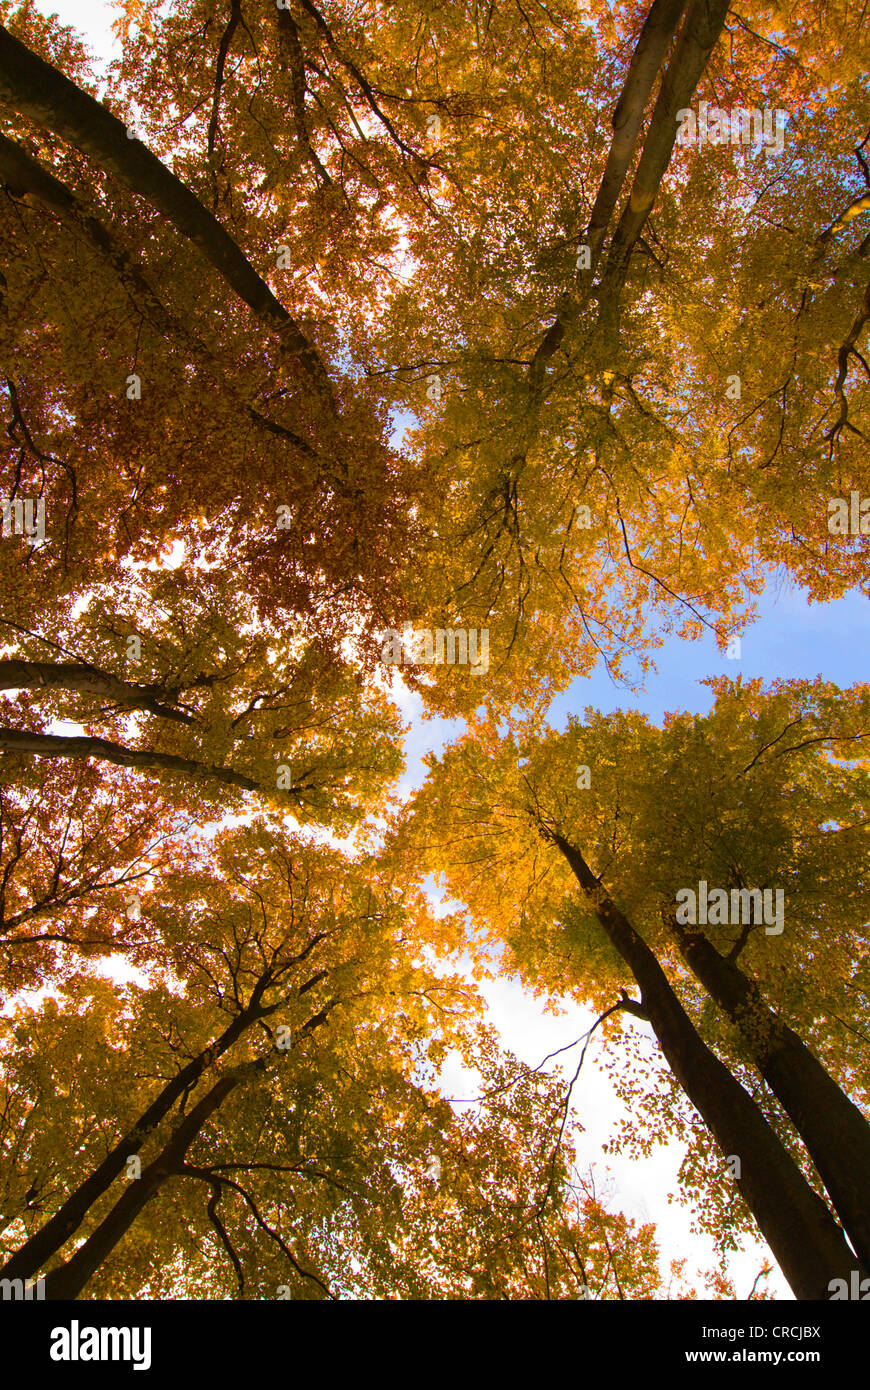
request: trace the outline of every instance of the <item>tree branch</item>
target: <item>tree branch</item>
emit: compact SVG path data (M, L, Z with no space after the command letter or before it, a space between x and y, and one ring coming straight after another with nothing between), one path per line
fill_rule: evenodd
M190 725L196 722L192 715L161 703L161 699L171 698L168 692L157 684L143 685L124 681L99 669L85 664L36 662L19 659L0 659L0 689L62 690L76 693L104 696L114 699L119 705L143 710L165 719Z
M148 749L136 750L98 737L86 736L60 736L0 728L0 750L15 753L34 754L41 757L64 757L79 760L97 758L119 766L146 770L160 769L203 779L214 780L243 790L262 791L262 786L251 778L227 768L203 763L176 755L163 753Z
M0 26L0 98L33 121L75 146L167 218L177 231L189 239L263 323L278 333L283 349L298 358L320 395L335 409L330 380L320 356L287 310L283 307L228 232L194 195L141 141L129 138L124 124L95 99Z

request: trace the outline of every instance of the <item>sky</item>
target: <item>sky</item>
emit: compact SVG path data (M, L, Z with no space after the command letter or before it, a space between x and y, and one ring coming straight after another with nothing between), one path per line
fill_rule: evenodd
M870 634L870 601L860 593L851 593L836 602L810 605L788 576L775 574L757 602L758 618L742 635L740 660L728 658L718 650L711 634L694 641L668 638L655 655L657 671L647 675L644 690L638 693L616 686L601 662L588 678L579 679L553 701L548 718L553 726L564 729L569 713L580 715L588 705L606 713L631 707L659 725L666 711L709 712L714 693L700 682L713 675L771 680L823 677L844 688L869 678L868 641ZM592 1164L598 1182L610 1179L613 1204L639 1223L655 1221L664 1273L670 1260L688 1257L688 1269L707 1270L716 1263L711 1240L691 1232L691 1213L667 1198L677 1190L677 1175L684 1151L677 1143L657 1147L643 1160L603 1153L626 1113L601 1065L604 1047L594 1039L573 1094L573 1113L586 1128L577 1153L581 1170ZM595 1020L595 1014L563 998L564 1014L552 1015L514 977L485 984L482 990L503 1043L530 1065L536 1065L550 1052L580 1037ZM422 754L440 749L459 732L459 723L421 718L420 700L411 696L404 705L413 722L407 743L408 765L403 785L418 785L423 775ZM746 1297L764 1260L766 1246L750 1241L742 1254L729 1256L728 1270L740 1297ZM759 1288L785 1301L794 1297L776 1267ZM552 1065L570 1079L578 1058L579 1048ZM633 1033L650 1031L630 1019L623 1025Z
M843 687L868 678L868 598L854 592L833 603L810 606L798 588L785 577L776 575L758 601L759 617L742 636L740 660L726 658L716 647L712 635L692 642L671 638L655 654L657 670L648 675L642 693L616 686L602 666L555 699L549 717L556 728L564 728L569 713L581 714L587 705L605 712L629 708L639 710L659 724L667 711L708 712L713 693L699 682L714 675L792 679L822 676ZM602 1043L597 1033L574 1091L574 1113L586 1128L578 1149L578 1166L584 1171L592 1164L598 1188L610 1192L610 1203L638 1222L655 1221L664 1270L671 1259L687 1257L689 1270L711 1268L715 1260L710 1239L691 1233L691 1212L667 1198L675 1192L682 1149L677 1145L658 1146L642 1161L605 1153L604 1147L615 1135L624 1112L601 1065ZM569 1000L552 1001L549 1009L512 978L502 978L482 985L490 1016L505 1045L528 1063L536 1066L548 1054L582 1036L594 1021L594 1015ZM37 0L44 14L56 14L84 36L102 68L121 51L109 28L118 10L102 0ZM461 730L459 723L423 718L419 698L403 691L398 698L411 725L406 744L407 769L400 788L407 793L423 779L422 754L439 750ZM740 1297L746 1297L767 1255L765 1246L749 1242L742 1253L729 1256L728 1269ZM448 1094L463 1098L474 1094L474 1079L448 1067L442 1080ZM793 1296L776 1269L761 1287L779 1299ZM569 1078L576 1066L579 1048L551 1064ZM626 1029L648 1033L642 1024L629 1018Z

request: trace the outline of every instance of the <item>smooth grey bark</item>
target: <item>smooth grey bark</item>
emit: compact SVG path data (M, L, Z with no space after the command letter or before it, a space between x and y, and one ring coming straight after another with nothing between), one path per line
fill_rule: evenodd
M684 12L688 0L654 0L640 33L612 119L613 134L604 171L584 239L590 250L590 267L577 272L574 289L566 296L554 321L535 353L530 374L533 384L539 381L545 363L556 351L570 322L578 315L584 288L587 294L591 290L603 243L626 178L654 83Z
M724 26L729 8L729 0L693 0L679 35L674 53L664 75L628 200L611 242L602 282L609 287L604 300L617 294L624 278L630 256L654 203L662 179L668 167L678 131L677 112L688 107Z
M740 1157L742 1175L734 1181L797 1298L819 1300L830 1299L830 1282L836 1278L848 1278L858 1262L826 1204L814 1191L751 1097L701 1038L675 994L655 956L602 887L578 849L557 832L540 824L540 832L560 849L611 944L629 968L641 992L641 1004L670 1068L725 1155Z
M720 954L702 932L688 930L669 916L668 921L685 960L706 991L740 1029L743 1040L759 1070L795 1126L831 1198L832 1205L863 1264L870 1268L870 1124L797 1034L767 1005L757 984L732 961Z

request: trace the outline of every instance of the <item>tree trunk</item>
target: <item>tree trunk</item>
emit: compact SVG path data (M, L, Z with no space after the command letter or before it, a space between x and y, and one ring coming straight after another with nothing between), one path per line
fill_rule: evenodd
M102 1162L70 1195L55 1214L13 1254L0 1270L0 1277L34 1278L50 1256L58 1251L78 1228L90 1208L108 1189L122 1171L129 1157L135 1154L145 1139L153 1132L175 1103L196 1086L208 1066L227 1051L253 1023L272 1014L282 1007L282 1002L261 1008L261 999L268 985L268 979L261 979L253 991L246 1009L236 1017L215 1042L195 1057L168 1083L130 1131L118 1142ZM332 1005L328 1005L309 1019L299 1033L299 1037L307 1036L326 1021ZM326 970L320 970L308 979L296 992L299 998L327 976ZM291 964L303 961L325 936L318 932Z
M308 457L317 458L317 451L298 434L257 411L238 388L233 378L210 350L177 318L167 310L133 257L112 232L90 213L78 197L16 143L0 135L0 181L18 196L25 195L38 199L66 220L114 269L137 308L167 340L174 341L213 377L223 393L237 402L255 424L275 437L286 439ZM151 711L192 722L190 717L158 709ZM337 470L330 469L331 476L338 479Z
M870 1268L870 1124L798 1036L766 1003L756 983L745 975L734 962L722 956L702 933L688 931L673 919L668 919L688 966L710 996L739 1028L760 1072L794 1124L830 1196L833 1205L862 1263Z
M335 409L330 381L318 353L221 223L201 204L192 191L167 168L140 140L128 138L127 128L107 108L0 26L0 97L24 115L76 147L162 214L178 231L191 240L260 320L279 333L283 347L300 360L319 394Z
M207 1066L230 1048L259 1015L250 1007L232 1022L216 1042L196 1056L168 1083L130 1131L122 1137L96 1169L73 1191L54 1215L14 1253L0 1270L0 1277L16 1278L33 1278L51 1256L58 1251L78 1228L90 1208L108 1189L123 1170L129 1157L135 1155L143 1142L184 1094L196 1086Z
M628 200L611 243L603 283L612 282L612 293L617 293L634 246L653 206L659 186L668 166L677 136L677 112L688 107L725 23L731 0L693 0L680 33L675 51L664 76Z
M655 0L648 14L637 43L620 97L612 117L614 133L605 169L590 220L586 238L592 253L592 272L596 266L602 243L622 189L654 82L686 7L686 0Z
M613 135L604 171L584 239L590 250L590 267L576 272L575 284L590 292L605 237L625 181L654 82L686 7L686 0L654 0L640 33L612 119ZM545 363L554 355L570 322L577 316L583 296L569 292L535 354L530 367L530 379L534 390L539 387Z
M745 1090L701 1039L650 949L607 895L577 849L556 832L541 827L563 853L612 945L631 971L639 987L643 1007L672 1071L726 1156L740 1158L740 1177L734 1180L797 1299L827 1300L830 1296L830 1282L835 1278L848 1278L857 1261L826 1205L810 1186L792 1158Z
M209 1117L219 1108L230 1093L258 1071L266 1069L266 1058L259 1058L243 1064L219 1080L175 1130L171 1138L158 1155L124 1193L101 1223L66 1262L45 1276L45 1296L49 1299L75 1299L96 1271L131 1227L137 1216L166 1180L178 1172L187 1151ZM326 1021L334 1003L329 1003L299 1030L298 1037L307 1036Z
M75 1299L103 1262L126 1233L140 1212L182 1160L187 1150L206 1122L241 1081L239 1076L228 1075L219 1080L176 1129L172 1137L155 1159L129 1186L106 1217L68 1260L45 1277L45 1298L50 1299Z

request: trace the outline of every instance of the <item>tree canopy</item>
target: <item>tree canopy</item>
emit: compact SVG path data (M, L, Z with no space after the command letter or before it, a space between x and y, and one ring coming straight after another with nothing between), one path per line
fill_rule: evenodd
M617 679L643 680L666 634L732 642L777 566L814 602L870 590L870 365L870 100L866 17L845 3L700 0L410 3L406 0L122 0L114 8L121 57L102 74L74 29L18 0L0 0L0 412L0 996L1 1278L39 1279L53 1298L683 1299L698 1295L649 1223L635 1224L574 1160L582 1116L557 1072L522 1061L488 1023L480 983L493 968L517 972L527 989L596 1009L614 1086L632 1113L616 1143L637 1154L666 1139L683 1145L682 1192L722 1259L705 1277L708 1296L735 1298L725 1259L748 1234L765 1239L797 1298L828 1297L833 1280L870 1273L867 865L869 687L714 679L710 714L574 713L562 731L547 722L552 699L601 664ZM410 800L401 796L407 692L459 730ZM729 909L686 918L704 883ZM475 1079L474 1098L449 1095L458 1066ZM457 900L443 913L431 903L431 875ZM640 1035L653 1044L654 1064L632 1065ZM776 917L748 914L754 891Z

